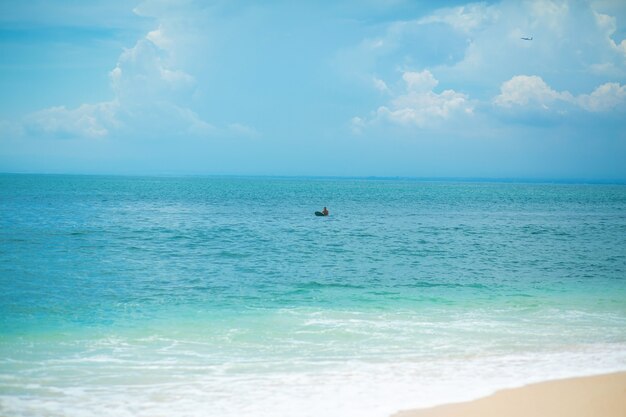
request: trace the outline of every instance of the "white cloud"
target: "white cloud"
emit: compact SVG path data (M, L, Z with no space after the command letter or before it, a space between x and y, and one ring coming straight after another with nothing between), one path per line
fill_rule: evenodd
M369 120L358 117L354 117L351 121L352 132L359 133L369 125L388 122L393 124L423 128L433 125L442 120L460 114L470 114L474 111L467 95L451 90L445 90L439 94L433 91L438 82L429 70L418 72L404 72L402 77L405 83L405 90L390 101L389 105L379 107Z
M574 99L569 92L558 92L550 88L540 76L534 76L518 75L503 83L501 87L501 92L493 101L498 106L509 108L515 106L538 106L546 108L555 101L565 101L570 102Z
M408 90L412 92L428 92L434 89L438 85L438 81L434 77L430 71L426 70L420 72L412 72L408 71L403 73L402 77L406 84Z
M116 101L93 104L84 104L75 109L68 109L63 106L54 107L42 110L31 114L25 118L23 125L26 130L35 132L41 134L67 137L74 136L90 138L101 138L107 136L111 129L119 128L121 124L117 117L119 106Z
M604 34L606 41L616 52L620 54L626 59L626 40L622 40L621 42L616 42L613 38L613 36L617 30L617 22L615 17L595 11L594 13L598 27Z
M160 75L162 80L166 82L175 89L179 89L188 87L194 85L195 81L194 77L183 71L179 70L173 70L165 68L160 68Z
M148 40L160 48L164 50L169 50L173 49L174 43L172 40L165 35L163 25L160 25L159 28L150 32L146 35L146 39Z
M612 110L624 106L626 102L626 85L621 85L618 83L605 83L597 88L590 94L581 95L576 102L586 110L593 112L599 112Z
M590 94L582 94L576 97L567 91L557 91L553 89L539 76L518 75L503 83L500 94L492 100L496 106L509 109L516 108L540 108L547 111L552 110L556 107L562 111L564 105L574 108L580 108L592 112L599 112L610 111L623 106L626 102L626 87L617 83L606 83L598 87Z
M167 63L167 52L152 42L147 38L139 40L133 48L126 49L119 57L117 65L110 73L110 77L113 89L119 101L123 104L132 104L166 99L173 92L178 93L187 91L194 86L195 80L193 76Z

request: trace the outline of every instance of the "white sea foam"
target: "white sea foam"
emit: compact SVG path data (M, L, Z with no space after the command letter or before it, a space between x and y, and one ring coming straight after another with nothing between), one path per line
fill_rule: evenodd
M378 361L364 360L357 358L336 362L297 364L264 363L252 360L208 366L196 361L199 370L190 365L188 357L182 359L183 366L176 365L176 361L156 364L149 360L138 360L126 367L104 361L93 362L88 373L99 374L101 378L85 378L81 371L72 376L67 373L76 372L71 363L52 371L42 384L18 386L15 382L3 381L4 391L0 398L0 409L4 414L14 416L44 415L73 417L144 416L286 417L296 415L306 417L384 417L400 409L429 406L445 402L466 400L489 394L495 390L550 379L600 373L626 369L626 344L604 344L573 347L569 350L538 353L515 353L495 356L450 358L441 357L430 361L394 361L388 358ZM6 393L9 384L13 395Z

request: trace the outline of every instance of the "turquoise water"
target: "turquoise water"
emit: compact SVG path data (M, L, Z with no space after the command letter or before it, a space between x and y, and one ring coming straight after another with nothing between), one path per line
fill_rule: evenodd
M399 409L473 398L496 389L551 378L626 370L626 185L430 182L410 180L261 178L172 178L0 175L0 416L363 416L386 416ZM332 214L324 219L312 214L325 205Z

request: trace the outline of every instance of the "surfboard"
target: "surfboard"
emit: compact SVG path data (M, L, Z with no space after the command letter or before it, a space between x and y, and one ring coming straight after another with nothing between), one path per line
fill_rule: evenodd
M316 216L323 216L325 215L321 212L317 211L315 213Z

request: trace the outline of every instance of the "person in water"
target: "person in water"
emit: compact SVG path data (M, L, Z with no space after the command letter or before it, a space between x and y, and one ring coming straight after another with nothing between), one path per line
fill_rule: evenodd
M322 211L322 213L324 216L328 216L329 214L329 212L325 206Z

